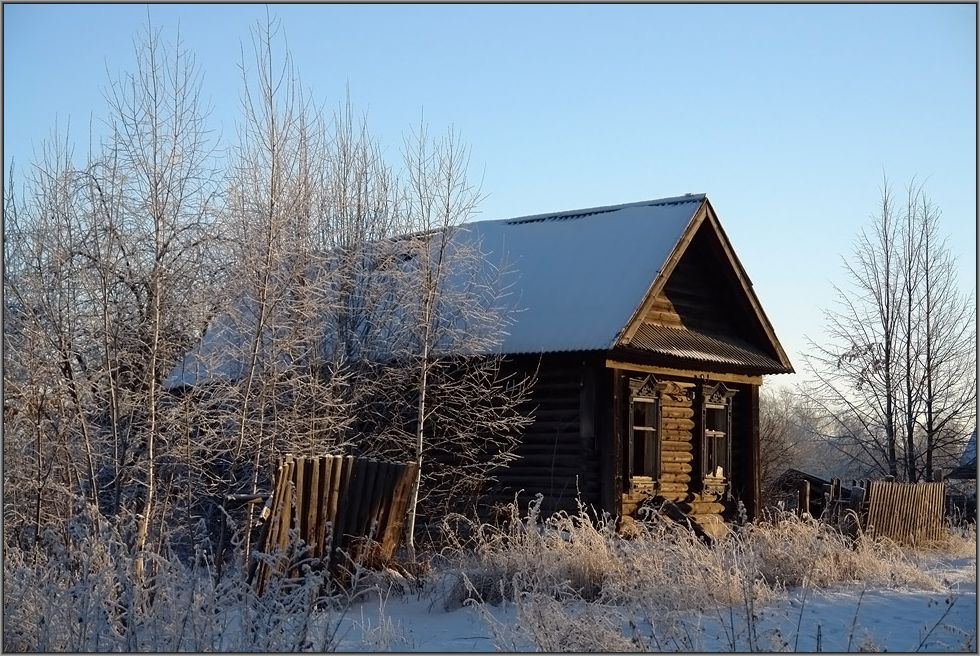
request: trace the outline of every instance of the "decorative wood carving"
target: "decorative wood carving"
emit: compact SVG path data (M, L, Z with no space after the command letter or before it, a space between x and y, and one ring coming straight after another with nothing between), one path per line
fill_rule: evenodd
M667 387L667 383L659 381L653 374L641 379L630 379L629 384L631 397L650 398L654 399L659 398L660 394Z
M736 394L737 390L728 388L722 381L714 385L704 385L702 388L704 400L706 405L729 405L731 399Z

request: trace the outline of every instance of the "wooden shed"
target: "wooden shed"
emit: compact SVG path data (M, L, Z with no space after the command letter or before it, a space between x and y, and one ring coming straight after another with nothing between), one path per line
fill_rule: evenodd
M534 421L517 452L522 457L499 474L494 497L500 502L544 494L546 510L575 509L577 499L618 516L632 515L645 500L670 500L711 532L734 512L740 499L751 517L759 507L759 391L763 375L794 372L710 203L704 195L688 195L636 203L472 224L490 258L505 260L517 271L516 296L522 308L501 347L515 369L538 369Z

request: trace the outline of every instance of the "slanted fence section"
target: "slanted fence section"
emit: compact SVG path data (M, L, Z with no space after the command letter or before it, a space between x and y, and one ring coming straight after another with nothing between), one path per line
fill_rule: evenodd
M312 458L287 456L280 460L272 495L267 499L262 515L265 519L260 545L264 554L283 553L274 565L264 558L253 562L250 577L260 594L273 574L295 577L300 574L300 564L307 559L317 559L334 573L341 571L349 560L375 565L391 560L399 544L417 464L388 462L365 458L326 455ZM301 552L288 553L291 547L291 530L305 545Z
M881 481L871 481L868 492L866 532L875 537L882 536L906 544L920 544L941 539L944 533L944 515L945 485L941 483L904 483Z

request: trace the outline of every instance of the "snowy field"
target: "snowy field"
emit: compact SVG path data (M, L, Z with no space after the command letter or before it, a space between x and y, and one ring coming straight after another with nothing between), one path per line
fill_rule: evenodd
M608 616L620 622L624 639L635 640L636 649L660 651L824 651L977 652L976 557L936 557L925 567L947 587L942 591L929 591L900 586L888 588L851 584L825 588L789 588L779 600L754 609L754 614L743 606L707 608L700 612L680 614L673 626L652 628L642 617L626 617L622 608L605 607ZM351 607L342 619L334 618L338 651L484 652L489 651L534 651L538 649L525 623L532 618L522 615L516 603L505 601L497 605L472 603L454 610L445 610L446 591L429 589L419 593L376 595ZM561 636L554 636L556 646L561 644Z

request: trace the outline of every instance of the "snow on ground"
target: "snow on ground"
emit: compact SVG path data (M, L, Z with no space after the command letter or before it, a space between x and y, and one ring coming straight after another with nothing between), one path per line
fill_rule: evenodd
M706 609L701 613L679 613L672 631L654 630L639 617L632 619L646 648L667 651L887 651L977 651L976 557L935 556L925 565L930 571L941 572L947 588L943 591L873 588L860 585L836 586L825 590L796 588L788 590L783 600L755 610L755 620L751 621L752 610L744 607ZM531 651L535 647L527 640L516 640L500 627L512 627L518 619L514 603L483 607L497 625L496 630L484 618L479 608L472 605L446 611L444 590L429 590L416 594L390 595L385 600L375 596L352 607L340 622L337 634L339 651L403 651L436 652ZM624 622L624 635L631 636L630 621Z

